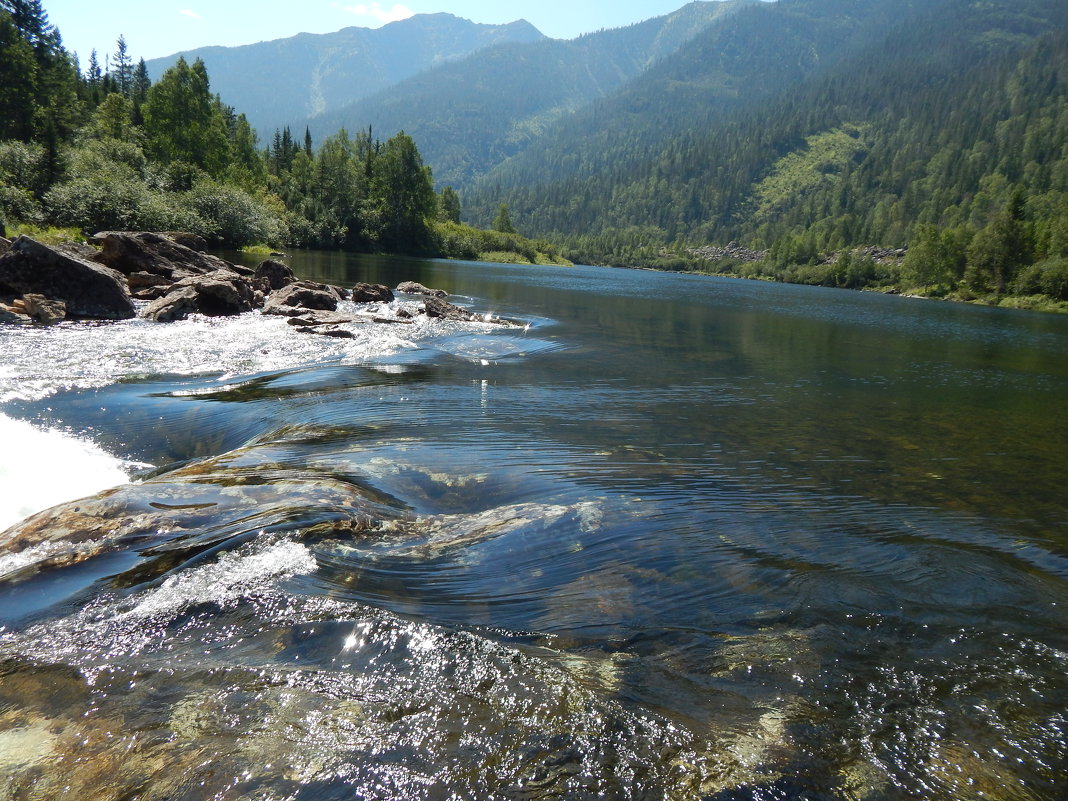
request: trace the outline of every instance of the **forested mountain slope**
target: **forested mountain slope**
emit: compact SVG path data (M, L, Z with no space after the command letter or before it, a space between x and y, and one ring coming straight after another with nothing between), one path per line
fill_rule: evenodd
M316 35L303 33L293 37L239 47L208 47L146 62L154 82L182 56L190 63L201 58L212 76L214 88L226 103L242 110L264 138L275 129L312 115L337 108L379 91L424 70L503 42L535 42L545 37L525 20L505 25L482 25L444 13L419 15L375 29L352 27L330 34Z
M348 129L403 130L419 140L440 184L461 187L544 136L556 121L615 90L676 51L694 37L758 0L725 0L721 2L693 2L673 13L621 29L602 31L575 39L503 44L427 71L346 107L314 117L308 123L315 138L343 127Z
M898 0L782 0L774 7L753 7L695 41L662 65L493 173L464 201L476 220L506 201L517 226L525 232L571 238L592 253L617 251L622 241L657 245L683 238L695 243L740 240L757 246L816 251L861 244L905 245L919 223L983 226L1020 189L1046 222L1058 215L1036 209L1061 203L1068 188L1068 117L1065 113L1065 29L1068 7L1062 0L956 0L921 4ZM748 76L765 76L765 83L730 83L746 63ZM784 253L784 261L810 256Z
M531 186L591 175L617 175L664 152L673 153L675 138L701 134L740 108L754 106L831 68L852 53L868 51L895 22L940 4L945 0L782 0L773 4L756 4L698 35L673 55L611 96L564 120L530 149L493 172L481 185L492 190ZM470 200L482 215L494 200L481 193Z

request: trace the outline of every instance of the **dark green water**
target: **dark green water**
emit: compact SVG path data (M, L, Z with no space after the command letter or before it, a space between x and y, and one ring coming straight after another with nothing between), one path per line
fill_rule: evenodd
M1064 799L1068 794L1068 490L1068 318L819 289L598 268L539 268L295 253L291 263L302 276L335 283L419 281L474 309L529 324L522 328L443 323L377 327L340 342L294 334L270 320L68 328L29 335L0 331L9 365L0 380L5 415L85 433L113 456L138 462L136 483L46 524L73 542L89 514L109 544L77 564L13 561L0 589L0 798L321 799Z

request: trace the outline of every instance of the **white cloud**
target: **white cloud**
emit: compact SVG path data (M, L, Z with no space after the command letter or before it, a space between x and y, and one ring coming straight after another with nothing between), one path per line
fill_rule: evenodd
M373 18L383 24L413 17L413 12L402 4L396 4L390 9L384 9L379 2L373 2L369 4L360 3L355 5L342 6L344 10L357 16Z
M193 11L189 9L181 9L178 13L184 16L194 19L199 20L203 19L202 16Z

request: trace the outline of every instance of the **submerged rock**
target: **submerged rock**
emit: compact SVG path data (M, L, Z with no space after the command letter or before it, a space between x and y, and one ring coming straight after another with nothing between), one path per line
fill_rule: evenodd
M129 295L124 277L116 271L73 254L40 243L25 236L21 236L13 242L9 252L0 257L0 294L7 293L13 295L38 294L48 299L65 303L67 315L78 318L99 319L129 319L136 315Z
M402 512L383 505L374 493L326 473L271 465L254 451L238 451L135 484L127 484L40 512L0 533L0 581L13 578L3 570L5 556L21 556L13 562L20 576L47 568L81 562L107 551L124 548L137 552L144 558L192 550L268 527L280 527L299 517L361 522L362 527L376 526L381 519L399 516ZM150 572L156 568L144 567L137 570ZM158 569L166 570L165 557Z
M396 288L397 291L407 294L415 294L435 297L440 298L448 297L448 293L443 290L429 288L417 282L411 281L407 281L399 284Z

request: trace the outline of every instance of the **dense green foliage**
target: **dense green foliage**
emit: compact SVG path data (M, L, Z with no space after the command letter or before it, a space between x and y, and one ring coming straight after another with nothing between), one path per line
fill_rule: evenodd
M525 240L481 242L473 229L457 229L461 212L459 196L450 189L443 190L440 204L431 175L412 139L402 132L384 142L373 140L370 131L352 138L343 130L314 149L310 131L299 144L286 129L262 152L250 123L212 93L205 63L181 58L152 85L142 62L135 66L122 36L108 73L102 74L94 53L83 76L37 1L5 0L0 17L0 105L6 112L0 145L0 220L32 225L44 223L92 232L110 229L182 230L197 233L216 243L239 247L256 243L338 246L359 250L476 256L484 250L537 253Z

